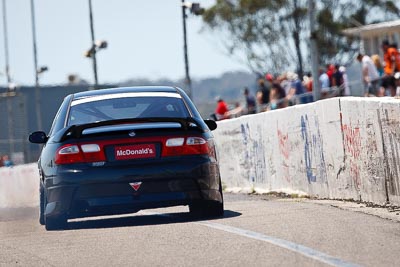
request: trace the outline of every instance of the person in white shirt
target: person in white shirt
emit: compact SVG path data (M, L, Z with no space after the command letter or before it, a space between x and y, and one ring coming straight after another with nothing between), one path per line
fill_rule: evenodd
M349 96L351 95L349 83L348 77L346 71L346 67L344 66L340 66L339 69L340 73L341 71L343 75L344 87L344 96Z
M377 93L379 82L379 74L375 65L371 58L369 56L361 54L358 54L357 59L362 65L362 76L365 90L364 93L365 96L369 96L370 94L374 95L378 94Z
M395 82L396 88L396 96L400 96L400 72L396 72L394 75Z
M319 81L321 89L321 99L323 99L327 97L329 93L330 87L330 82L328 74L321 68L319 71Z

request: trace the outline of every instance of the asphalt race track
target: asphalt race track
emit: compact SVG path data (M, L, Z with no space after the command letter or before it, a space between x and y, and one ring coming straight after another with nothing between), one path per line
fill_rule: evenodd
M341 208L326 202L297 199L282 199L274 197L225 194L225 214L224 218L203 220L189 216L187 207L180 207L142 211L138 213L122 216L99 217L69 221L68 230L47 232L37 221L37 208L11 209L0 209L0 266L400 266L400 219L383 218L379 216L366 214L361 206L353 208Z

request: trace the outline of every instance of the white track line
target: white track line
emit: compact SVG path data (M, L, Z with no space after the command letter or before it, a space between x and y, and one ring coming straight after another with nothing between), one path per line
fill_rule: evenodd
M261 233L255 232L248 230L226 225L213 222L209 221L197 221L188 223L192 223L223 231L234 234L253 239L265 242L291 251L302 255L309 258L332 266L343 267L359 267L359 265L339 259L324 253L308 247L292 242L286 240L273 237L265 235ZM147 215L153 215L165 217L173 217L170 215L166 214L145 212L141 211L142 214Z
M259 233L243 229L221 224L208 221L201 222L194 222L194 223L205 226L215 229L220 230L238 235L257 240L266 242L279 247L284 248L289 250L300 254L304 256L320 262L328 264L332 266L349 267L361 266L334 257L313 249L308 247L285 240L269 236Z

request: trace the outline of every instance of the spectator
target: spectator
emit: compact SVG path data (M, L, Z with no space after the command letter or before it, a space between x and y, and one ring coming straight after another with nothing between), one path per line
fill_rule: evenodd
M274 110L280 108L286 107L287 106L286 95L285 90L281 87L279 83L273 83L270 92L270 101L269 110Z
M396 93L395 96L400 96L400 72L396 72L394 75L396 89Z
M292 72L288 72L287 75L288 80L291 82L289 93L286 96L286 97L289 102L289 104L293 105L299 103L304 103L304 99L297 99L297 96L301 95L305 93L305 89L297 74Z
M332 87L333 85L333 78L334 68L335 68L333 64L327 64L326 67L326 74L328 75L329 79L329 87Z
M371 56L371 60L373 61L376 68L378 72L380 78L381 77L384 75L384 70L380 56L377 54Z
M308 72L303 78L303 86L305 87L307 92L312 92L313 88L313 81L311 72Z
M364 94L365 96L369 96L370 94L375 95L377 94L378 88L379 75L377 70L373 62L369 56L361 54L358 54L357 59L362 65L362 76L364 84Z
M246 86L244 89L244 95L246 99L246 104L247 114L255 114L256 112L256 104L255 97L251 94L250 93L248 88Z
M216 96L217 104L215 111L215 114L216 120L222 120L227 118L226 114L229 110L227 105L225 101L219 96L217 98Z
M239 102L237 102L236 101L235 106L232 110L229 110L229 111L225 113L225 118L236 118L241 116L243 112L243 108L241 107Z
M337 87L338 93L337 91L337 95L341 96L344 95L344 88L343 83L344 85L343 73L339 71L339 67L340 67L337 63L334 67L334 70L332 78L332 79L333 84L331 85Z
M12 161L10 160L8 155L3 155L2 158L2 162L3 166L8 167L10 167L14 165Z
M272 86L273 81L274 83L274 76L271 74L269 73L268 72L265 76L266 83L268 83L267 87L268 85L271 89Z
M395 72L400 72L400 53L398 48L398 44L397 43L393 43L389 46L395 49L396 53L396 59Z
M264 80L265 79L259 79L258 82L258 90L256 95L257 101L260 107L260 111L265 111L269 102L269 97L270 87L266 86L269 85L269 81L267 84Z
M384 67L384 71L385 75L393 75L396 71L400 71L400 60L398 56L398 52L397 49L392 46L390 46L388 41L384 40L382 43L382 47L384 55L384 63L385 63Z
M330 89L330 85L329 78L328 74L321 68L319 72L320 74L319 78L319 82L321 87L321 98L323 99L327 97Z
M344 93L343 95L346 96L350 96L351 92L350 94L350 88L348 80L348 77L346 71L346 67L342 66L341 67L340 65L339 70L343 75L343 79Z
M383 75L381 87L383 88L384 94L386 96L395 96L396 94L396 89L395 80L394 76L389 76L385 75L384 77Z

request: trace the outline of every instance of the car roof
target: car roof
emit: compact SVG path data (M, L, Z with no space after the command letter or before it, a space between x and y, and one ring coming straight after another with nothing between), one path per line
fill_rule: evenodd
M95 96L110 94L116 94L134 92L155 92L174 93L178 93L179 95L179 91L175 87L169 86L136 86L132 87L120 87L116 88L102 89L87 91L80 92L73 94L73 99L77 99Z

